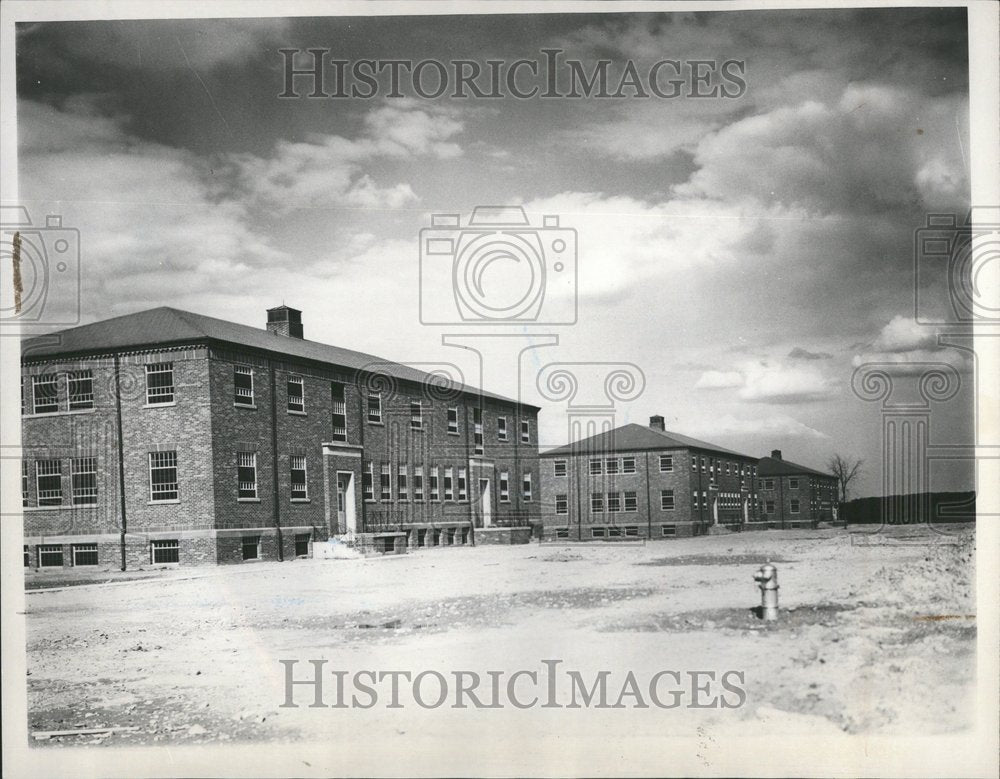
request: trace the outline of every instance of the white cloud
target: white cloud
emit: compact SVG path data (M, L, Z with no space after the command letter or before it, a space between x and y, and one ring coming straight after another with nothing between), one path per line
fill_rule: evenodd
M828 435L805 424L788 415L748 416L738 417L730 414L706 417L696 428L686 428L692 435L708 437L717 436L754 436L775 439L786 437L797 437L815 439L828 439Z
M939 344L938 339L939 332L936 327L920 324L910 317L896 315L885 325L872 342L852 358L852 366L857 367L866 364L877 363L890 367L898 375L920 375L932 364L947 364L962 372L972 370L972 360L968 352Z
M749 363L744 370L745 384L738 394L742 399L755 402L794 403L829 398L834 394L835 388L832 382L818 369L811 366L758 363Z
M876 351L891 352L905 352L920 349L936 349L938 332L936 328L918 323L912 318L896 315L883 328L872 344L872 348Z
M710 370L703 373L694 385L695 389L721 389L739 387L743 386L744 380L742 374L738 372L725 372Z

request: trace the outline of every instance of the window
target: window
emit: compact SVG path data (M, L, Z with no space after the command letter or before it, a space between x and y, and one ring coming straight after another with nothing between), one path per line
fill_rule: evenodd
M659 472L673 472L673 459L672 455L659 455Z
M307 477L307 458L303 455L292 455L290 458L290 488L292 500L308 500Z
M409 501L408 473L408 469L407 465L399 465L397 471L397 499L401 501Z
M701 456L700 461L701 470L703 473L706 472L706 458Z
M799 478L789 478L789 489L799 489Z
M365 463L362 477L363 489L363 498L367 501L374 501L373 470L373 463L369 461Z
M37 414L54 413L59 411L58 398L58 374L44 374L32 377L33 396L33 412Z
M380 500L385 501L390 501L392 496L391 485L391 464L387 462L381 463L380 478Z
M424 501L423 466L415 466L413 478L413 496L415 501Z
M625 536L638 536L638 526L625 526Z
M420 401L410 401L409 405L410 409L410 428L414 430L423 430L422 417L422 405Z
M601 475L603 472L603 464L602 460L598 459L591 459L589 462L589 471L590 475Z
M295 557L307 557L309 554L309 545L311 537L309 533L301 533L299 534L295 534L294 540L295 546Z
M157 540L151 541L151 562L154 564L164 564L179 563L179 541L175 539L171 540Z
M591 529L591 536L594 538L601 538L605 537L605 528L601 527L596 527Z
M97 461L96 457L73 458L71 475L72 487L72 499L73 505L96 505L98 493L97 478Z
M636 459L633 457L626 457L622 459L622 472L626 474L634 474L636 471Z
M626 491L624 494L624 510L627 512L637 512L637 493L634 491Z
M484 451L482 412L480 408L473 408L474 437L474 455L482 455Z
M439 468L435 465L430 472L430 482L429 486L430 496L430 500L437 501L440 499L439 484Z
M22 459L21 464L21 475L22 497L22 506L26 508L29 504L29 466L28 461Z
M74 544L71 546L72 566L95 566L99 565L98 547L96 543L86 543L84 544Z
M502 442L508 441L507 416L499 416L497 420L497 430L498 440Z
M770 514L775 513L775 504L774 500L766 500L765 503L765 513Z
M697 469L697 457L696 457L692 455L691 460L691 469L694 471L698 470Z
M530 472L523 473L522 487L523 499L526 503L532 501L532 476Z
M606 474L617 474L619 471L619 462L617 458L610 458L606 460Z
M39 567L63 567L63 546L51 544L49 545L38 545L38 553Z
M173 403L175 394L173 370L173 363L158 363L145 365L146 377L146 405L156 405Z
M521 429L521 441L525 443L530 443L530 420L522 420L520 425Z
M461 466L458 470L458 501L464 501L468 499L467 486L467 469Z
M150 502L173 501L178 500L177 458L176 451L149 452L150 482Z
M607 511L611 513L617 513L621 511L621 496L619 492L610 492L607 496Z
M447 411L447 432L450 434L458 434L458 407L449 407Z
M367 401L367 414L369 423L382 423L382 412L381 395L379 392L369 391Z
M304 413L304 380L300 377L289 377L286 384L287 390L287 411L293 413Z
M257 479L256 456L256 452L239 452L237 460L238 494L238 499L257 499Z
M75 410L94 409L93 379L91 370L81 370L68 373L69 393L69 410Z
M61 461L57 459L36 461L36 476L37 506L55 506L62 505Z
M564 539L569 538L569 528L557 528L555 532L556 538L560 539Z
M622 533L622 529L619 527L609 527L607 530L608 537L621 537Z
M554 460L553 466L554 468L554 476L559 477L567 477L567 460Z
M31 557L28 545L23 545L23 555L24 567L27 568L31 567Z
M332 436L334 441L347 442L347 427L346 404L345 385L339 382L331 382Z
M509 471L501 471L499 478L499 500L502 502L509 502L510 498L509 487Z
M774 479L765 479L763 482L763 489L768 490L774 490Z
M453 468L449 467L446 467L444 473L444 500L453 500Z
M261 535L252 535L250 536L242 536L241 541L242 557L243 561L260 559L261 554L260 545Z
M698 493L695 489L692 493L692 503L693 509L697 510L699 505L698 500Z
M253 369L245 366L234 366L234 382L235 394L234 401L236 405L247 406L254 406Z
M708 504L707 493L706 491L702 491L702 502L701 504L703 509L704 509L708 508Z
M665 537L670 536L676 536L676 527L673 525L661 525L661 535Z
M591 511L594 513L603 513L604 510L603 505L603 494L595 492L591 496Z
M800 513L800 499L790 499L790 514L796 514Z
M557 494L555 500L555 513L564 515L568 513L568 494Z

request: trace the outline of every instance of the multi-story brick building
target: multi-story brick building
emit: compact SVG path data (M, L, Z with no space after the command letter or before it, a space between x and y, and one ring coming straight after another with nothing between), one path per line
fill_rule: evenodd
M771 528L791 528L804 527L815 528L819 522L834 522L837 518L837 505L838 485L836 477L783 459L781 450L773 450L770 457L759 459L756 486L758 497L758 521L760 526Z
M631 424L540 454L543 503L542 509L543 537L554 539L586 540L635 537L652 538L690 536L705 533L712 524L736 528L754 520L756 500L753 488L757 459L708 443L664 430L663 416L652 416L649 427Z
M25 565L40 566L218 562L289 558L311 554L312 542L336 535L354 535L373 543L420 546L526 540L538 513L537 409L386 360L304 339L300 311L283 306L269 310L266 331L170 308L158 308L26 340L22 345L23 481Z

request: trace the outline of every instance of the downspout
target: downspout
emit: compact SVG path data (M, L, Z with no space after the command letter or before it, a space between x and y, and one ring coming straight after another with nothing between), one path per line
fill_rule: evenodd
M118 486L120 506L120 546L121 570L126 571L126 534L127 530L124 462L120 378L120 359L117 351L114 355L115 399L116 411L118 459Z
M651 519L652 515L651 492L650 486L649 451L647 450L644 455L645 465L647 508L647 539L652 540L652 523Z
M359 441L362 455L361 470L361 478L362 482L361 489L362 498L361 503L361 533L368 533L367 512L368 504L364 495L364 487L363 483L366 465L366 454L365 449L366 411L365 406L367 402L367 398L361 390L361 378L359 373L355 384L358 388L359 399L358 416ZM374 461L368 460L371 465L372 492L374 499L375 492L374 477L375 479ZM344 393L345 411L345 422L347 418L347 385L345 381ZM339 489L337 482L337 476L335 471L334 476L334 487L335 491ZM338 533L340 532L339 521L338 517Z
M271 431L272 461L272 503L278 555L278 560L283 562L283 542L280 521L280 507L279 484L277 417L277 388L275 371L273 361L268 360L271 391Z

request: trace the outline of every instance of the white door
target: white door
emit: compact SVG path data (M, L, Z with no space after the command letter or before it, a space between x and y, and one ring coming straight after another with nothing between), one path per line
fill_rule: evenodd
M480 504L483 523L483 528L491 527L491 502L490 479L479 479L480 491Z
M354 485L353 472L337 472L337 523L339 531L351 534L357 532L354 496Z

